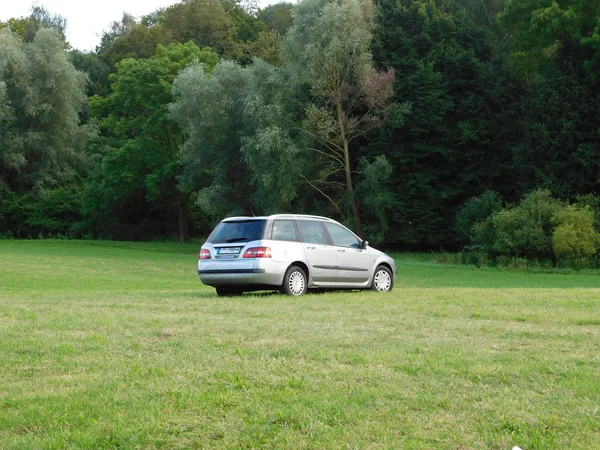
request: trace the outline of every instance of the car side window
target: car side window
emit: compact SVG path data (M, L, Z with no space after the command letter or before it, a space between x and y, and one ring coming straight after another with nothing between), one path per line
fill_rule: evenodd
M290 220L274 220L273 223L271 239L273 240L292 241L298 241L298 234L296 226L294 221Z
M321 222L317 221L304 221L300 220L298 223L302 233L303 242L307 243L311 243L328 245L329 243L324 229Z
M335 246L347 247L358 248L360 247L360 243L354 234L349 231L343 227L339 225L332 223L326 223L324 224L328 231Z

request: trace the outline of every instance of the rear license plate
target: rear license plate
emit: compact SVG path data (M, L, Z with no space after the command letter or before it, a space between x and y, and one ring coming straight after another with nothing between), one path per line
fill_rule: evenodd
M222 255L232 255L239 254L240 250L240 247L227 247L225 248L218 248L217 250L217 254Z

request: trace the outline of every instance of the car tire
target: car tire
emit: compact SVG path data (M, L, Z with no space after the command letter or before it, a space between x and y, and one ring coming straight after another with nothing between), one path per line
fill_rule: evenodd
M294 296L299 296L303 295L307 292L308 278L305 272L302 268L298 266L293 265L288 268L284 277L283 283L280 289L280 291L282 294Z
M216 290L217 296L222 297L229 297L233 296L242 295L243 291L238 289L226 287L218 286L220 287L216 287Z
M393 278L391 270L387 267L383 265L379 265L375 270L371 286L371 290L379 292L390 292L393 287Z

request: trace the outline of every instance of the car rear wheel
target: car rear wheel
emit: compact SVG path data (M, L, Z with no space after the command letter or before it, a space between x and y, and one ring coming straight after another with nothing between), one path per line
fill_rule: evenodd
M307 291L308 278L305 272L301 267L295 266L291 266L287 271L285 275L282 287L280 288L280 292L284 294L289 295L297 296L304 295Z
M221 287L216 287L216 292L219 297L227 297L241 295L243 294L243 290L234 288L219 286Z
M392 290L393 284L393 279L392 274L390 269L385 266L381 265L376 268L371 287L372 290L379 292L388 292Z

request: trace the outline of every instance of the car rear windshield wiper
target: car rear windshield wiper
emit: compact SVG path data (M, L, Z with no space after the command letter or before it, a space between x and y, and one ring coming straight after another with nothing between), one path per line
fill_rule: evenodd
M235 242L246 241L250 239L247 237L237 237L239 238L234 238L228 239L224 242L228 243L232 243Z

